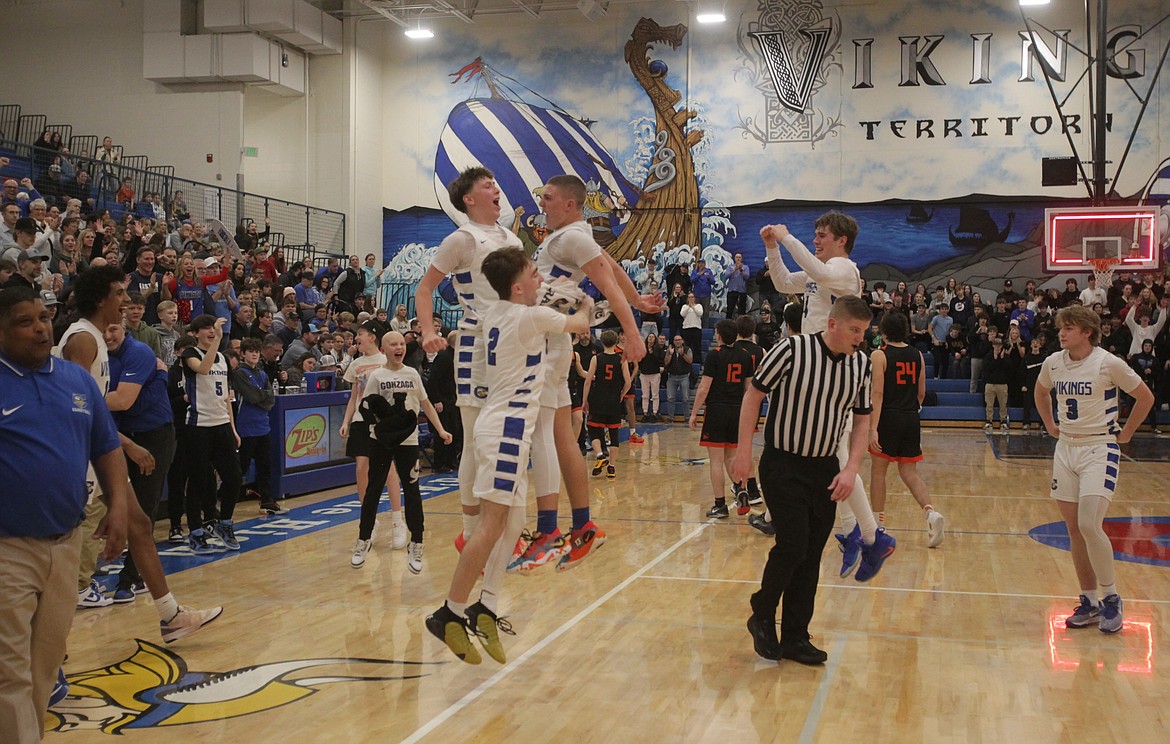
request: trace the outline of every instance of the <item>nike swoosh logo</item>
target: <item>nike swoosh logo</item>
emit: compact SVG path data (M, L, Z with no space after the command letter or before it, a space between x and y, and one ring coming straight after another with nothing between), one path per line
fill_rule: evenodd
M14 413L18 410L23 407L23 404L17 406L13 408L7 408L2 410L3 416L8 416Z

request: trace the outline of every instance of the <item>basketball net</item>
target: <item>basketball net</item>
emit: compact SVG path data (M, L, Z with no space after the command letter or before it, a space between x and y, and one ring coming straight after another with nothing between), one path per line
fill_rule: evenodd
M1109 258L1087 259L1093 268L1093 272L1097 287L1101 289L1107 289L1112 286L1113 277L1115 268L1123 262L1118 258Z

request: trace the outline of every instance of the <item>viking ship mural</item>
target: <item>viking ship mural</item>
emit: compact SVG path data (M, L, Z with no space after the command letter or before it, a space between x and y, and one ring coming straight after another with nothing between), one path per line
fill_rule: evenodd
M650 100L655 115L656 139L648 174L641 184L631 183L602 144L590 131L591 121L575 116L478 58L452 74L453 82L483 82L489 95L461 102L452 109L439 139L435 162L434 186L445 213L459 225L468 219L449 204L445 186L463 169L480 164L492 170L503 193L501 223L511 226L532 250L547 235L536 197L549 177L564 173L577 174L586 184L589 192L583 209L598 242L618 261L648 254L652 247L663 242L668 249L681 245L700 247L702 232L699 191L691 149L702 140L702 131L686 128L695 112L676 108L682 94L666 85L667 64L650 56L656 43L677 50L688 30L682 24L665 28L645 17L639 21L625 47L625 61Z
M967 248L983 248L995 242L1007 242L1015 215L1014 212L1009 212L1006 224L1001 230L988 211L983 208L963 206L960 210L959 225L957 229L953 228L949 229L949 236L952 246Z

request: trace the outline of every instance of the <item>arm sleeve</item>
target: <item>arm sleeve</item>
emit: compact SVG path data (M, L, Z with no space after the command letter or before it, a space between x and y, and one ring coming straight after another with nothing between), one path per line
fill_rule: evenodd
M803 293L807 282L807 276L804 271L790 272L784 263L778 249L767 251L768 259L768 272L772 279L774 287L778 292L790 294Z

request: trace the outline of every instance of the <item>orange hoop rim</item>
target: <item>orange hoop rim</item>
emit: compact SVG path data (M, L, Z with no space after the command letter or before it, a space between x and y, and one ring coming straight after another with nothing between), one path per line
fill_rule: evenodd
M1115 267L1119 266L1124 262L1119 258L1094 258L1085 260L1098 272L1113 271Z

